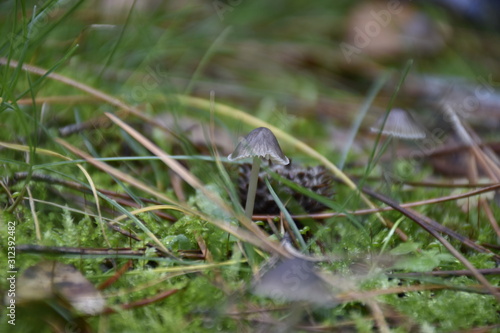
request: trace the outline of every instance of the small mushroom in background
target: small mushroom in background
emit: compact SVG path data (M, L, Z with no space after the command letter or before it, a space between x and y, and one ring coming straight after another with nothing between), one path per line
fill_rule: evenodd
M392 139L392 152L391 167L393 168L397 155L396 151L399 139L416 140L424 139L426 136L426 132L422 126L416 121L408 111L399 108L395 108L390 110L388 114L380 117L370 129L371 133L379 133L384 136Z
M337 302L331 289L327 283L319 276L315 269L315 264L311 261L293 256L292 258L282 259L272 267L263 273L262 276L255 281L252 290L254 294L265 297L269 297L279 301L306 302L317 305L329 307L334 306Z
M261 159L268 160L276 164L285 165L290 163L289 159L284 155L278 142L272 131L264 127L260 127L253 130L239 142L234 151L228 157L229 161L234 161L243 159L252 158L252 167L249 181L246 204L245 205L245 215L251 219L253 212L260 167Z
M385 115L379 118L375 124L369 129L374 133L380 133L384 135L397 138L414 140L417 139L422 139L426 137L426 132L415 120L408 111L398 108L393 108L386 117Z

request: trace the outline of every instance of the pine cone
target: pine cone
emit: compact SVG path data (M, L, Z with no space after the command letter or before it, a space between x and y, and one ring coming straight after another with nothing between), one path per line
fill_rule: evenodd
M291 196L306 212L313 213L326 209L327 207L321 203L307 196L295 191L271 178L264 169L260 169L255 202L254 214L276 214L280 211L273 198L269 192L265 183L264 178L267 176L273 188L278 194L280 198L284 202ZM290 180L305 188L318 194L326 198L332 198L334 193L332 188L333 178L331 174L323 166L307 167L302 167L291 164L285 165L273 165L269 168L281 176ZM239 195L242 205L245 205L251 168L251 164L242 164L239 171L238 186Z

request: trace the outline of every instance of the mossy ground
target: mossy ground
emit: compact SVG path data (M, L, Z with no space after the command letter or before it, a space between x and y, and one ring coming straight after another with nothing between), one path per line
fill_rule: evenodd
M388 75L396 82L404 77L411 54L376 65L380 74L373 78L361 68L347 67L339 47L353 4L345 1L271 1L234 1L220 8L220 1L165 1L155 10L142 9L138 1L130 11L105 13L101 1L12 1L0 3L0 56L5 62L35 65L97 90L89 93L60 80L40 75L17 66L0 65L0 142L0 174L4 183L0 196L0 242L4 256L7 252L9 221L16 222L15 244L97 249L118 248L145 251L144 256L60 255L16 253L16 267L20 272L46 258L74 265L96 286L132 259L132 267L103 292L108 305L119 312L84 319L95 332L206 332L265 331L277 323L297 320L305 331L313 326L326 330L371 332L379 327L366 300L360 297L340 302L336 307L302 310L249 293L254 269L271 257L265 247L254 246L250 265L243 253L249 250L237 237L221 229L214 221L236 228L239 219L218 206L205 194L177 179L173 171L123 129L109 123L104 113L121 111L100 93L116 98L151 118L150 124L138 114L118 113L120 117L170 155L178 156L178 161L208 189L236 212L241 212L233 183L236 166L218 165L209 139L213 134L222 153L253 127L252 120L210 112L210 108L183 104L178 95L201 97L209 106L212 93L216 102L229 105L286 132L335 163L341 160L344 142L335 135L350 128L356 111L364 102L376 80ZM398 278L397 273L463 270L464 266L420 226L396 212L383 213L410 237L405 243L382 224L373 213L299 222L311 254L336 258L318 266L344 280L338 295L347 297L357 291L382 291L375 299L393 331L449 332L493 325L500 321L499 301L479 288L476 279L467 276ZM463 38L453 38L436 57L414 57L410 73L462 77L474 80L499 74L500 68L493 60L499 36L492 31L482 38L471 25L460 27ZM403 183L387 181L378 165L368 175L366 162L374 148L374 140L362 128L345 163L344 171L355 176L376 176L364 183L402 203L450 195L454 189L433 187L407 187ZM481 244L497 244L498 240L483 211L475 207L464 213L454 200L415 208L421 213ZM57 137L97 158L119 158L107 163L170 199L169 203L79 158L57 141ZM172 217L168 220L146 211L115 225L139 238L139 242L105 226L108 222L132 208L132 202L142 207L155 204L149 198L172 206L161 210ZM416 182L435 176L428 161L420 159L417 164L402 160L390 166L400 182ZM341 212L367 208L357 193L339 182L331 205ZM34 323L31 312L19 315L15 328L2 317L0 330L50 332L51 316ZM478 269L496 268L491 255L478 253L451 239L451 243ZM281 143L287 155L296 163L315 165L319 162L290 141ZM119 305L150 298L171 288L180 290L164 300L122 311ZM399 85L386 82L372 106L384 110ZM453 19L445 12L425 5L421 9L442 25L453 25ZM58 129L93 119L98 121L85 130L63 137ZM177 257L159 257L153 236ZM422 290L384 294L383 289L422 286ZM7 291L5 260L1 261L0 292ZM85 188L77 190L54 183L54 179L75 182ZM385 257L402 259L385 267L370 264ZM208 252L206 259L181 257L187 253L199 253L203 246ZM129 194L128 203L100 190ZM69 321L62 330L76 333L80 328ZM500 286L499 274L487 277L492 286ZM92 186L100 191L99 210L95 204ZM497 203L489 202L494 218L500 217ZM492 41L489 52L479 52L488 37ZM18 172L27 172L32 181L14 178ZM166 115L171 115L164 128L154 126ZM229 133L231 142L219 141L221 132ZM34 177L41 174L53 177L48 183ZM193 140L194 130L206 143ZM427 291L426 285L447 286ZM50 151L72 158L68 162ZM354 272L359 263L365 273ZM475 48L468 47L467 41L479 45ZM89 173L87 178L77 162ZM499 139L492 130L491 140Z

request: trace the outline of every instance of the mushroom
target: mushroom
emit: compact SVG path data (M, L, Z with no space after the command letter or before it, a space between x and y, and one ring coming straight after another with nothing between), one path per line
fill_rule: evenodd
M316 271L314 263L308 260L296 257L280 259L277 263L266 271L258 278L253 282L252 292L259 296L268 297L280 301L303 302L305 301L313 304L319 306L329 307L335 305L337 302L330 287L327 283Z
M249 181L246 204L245 205L245 215L251 219L253 212L254 205L260 167L261 159L266 159L276 164L286 165L290 163L289 159L284 155L277 140L272 131L264 127L260 127L253 130L239 142L234 151L227 157L231 161L239 160L241 159L252 158L252 167Z
M403 109L397 108L390 110L389 114L378 119L374 126L369 129L375 133L379 133L397 138L408 139L422 139L426 137L425 131L414 119L409 112Z
M370 128L371 132L380 134L394 139L392 143L392 150L391 169L395 168L393 164L397 156L396 151L398 139L417 140L426 138L426 132L415 120L408 111L399 108L395 108L390 110L388 114L380 117L374 125Z

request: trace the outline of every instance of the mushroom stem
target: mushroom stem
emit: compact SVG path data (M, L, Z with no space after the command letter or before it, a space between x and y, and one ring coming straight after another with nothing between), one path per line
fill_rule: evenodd
M398 158L397 149L398 151L399 139L398 137L391 137L391 154L390 171L391 175L394 175L396 171L396 163Z
M250 176L248 189L246 202L245 209L245 215L250 219L252 218L254 207L256 192L258 181L258 177L260 169L261 160L259 157L255 156L253 159L252 167Z

